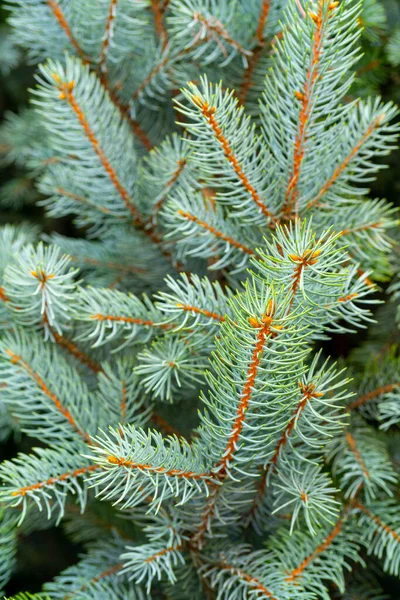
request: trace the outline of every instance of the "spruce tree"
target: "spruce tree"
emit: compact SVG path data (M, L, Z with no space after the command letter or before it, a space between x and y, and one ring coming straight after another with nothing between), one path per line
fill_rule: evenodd
M377 2L347 0L6 0L14 42L38 68L30 106L18 115L9 115L0 132L4 161L16 162L36 184L33 196L49 217L71 217L80 238L44 232L28 223L0 227L0 439L21 435L32 437L32 450L0 464L0 585L6 592L24 536L57 525L86 550L79 560L32 597L22 584L19 598L247 600L383 599L382 572L400 575L399 461L400 367L392 314L400 286L395 278L390 290L395 302L378 308L379 294L396 272L397 210L384 199L369 197L369 186L398 140L397 107L375 95L362 94L358 72L366 33L379 30L383 10ZM337 363L329 356L329 337L354 333L370 327L365 343Z

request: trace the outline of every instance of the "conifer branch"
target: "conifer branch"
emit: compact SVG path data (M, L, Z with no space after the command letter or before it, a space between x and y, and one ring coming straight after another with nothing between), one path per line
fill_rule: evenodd
M167 182L165 186L165 193L155 205L152 212L152 218L155 219L158 213L161 209L168 196L168 193L171 187L177 182L186 166L187 166L187 159L186 158L182 159L177 159L177 165L176 169L173 173L170 178Z
M64 407L62 402L52 390L48 386L39 374L19 355L14 352L9 347L5 351L11 364L19 366L36 384L44 395L51 401L58 412L65 418L72 428L72 429L78 433L83 440L90 443L90 436L79 427L70 411L65 407Z
M63 188L57 186L56 191L60 196L65 196L79 203L84 204L89 206L95 210L107 215L112 214L110 210L106 207L100 206L93 202L88 198L81 195L78 195ZM112 216L118 219L124 219L118 213Z
M75 114L86 136L90 142L103 167L122 199L125 205L133 217L135 224L142 226L142 220L138 213L128 192L120 180L114 168L110 163L104 151L101 147L82 109L77 101L73 92L75 85L75 81L63 82L55 72L53 76L60 91L59 99L67 102Z
M357 524L361 532L362 541L366 547L368 555L373 554L382 560L383 570L398 577L400 570L400 530L398 512L398 506L396 502L390 499L375 500L372 503L364 504L356 498L351 506L358 512Z
M153 14L154 21L156 32L158 36L162 42L164 49L169 41L168 40L167 32L164 26L163 18L163 14L166 9L161 7L161 0L151 0L151 7Z
M111 38L113 29L118 0L110 0L109 8L105 27L105 31L101 48L100 52L99 63L100 69L106 78L107 70L107 54L110 43Z
M386 533L390 535L396 542L400 543L400 534L393 530L376 515L374 514L365 506L357 499L353 503L354 508L356 508L363 512L382 530Z
M249 92L252 86L254 73L261 57L264 51L264 44L254 49L251 57L249 58L247 66L244 72L242 83L241 87L238 93L238 98L241 105L244 106L246 103Z
M196 473L192 471L188 471L186 472L179 469L172 469L168 470L163 467L157 467L147 464L139 463L116 456L111 455L107 457L108 463L121 467L132 469L137 469L141 471L148 471L162 474L168 476L181 478L190 480L191 479L198 480L210 477L208 473Z
M49 328L54 339L57 344L69 352L75 358L85 365L95 373L98 373L102 371L102 367L94 360L84 352L75 344L64 336L60 334L52 328Z
M172 329L173 326L166 324L159 324L147 319L148 320L138 318L115 315L96 313L97 314L90 315L89 318L95 321L106 321L111 323L113 322L128 323L136 325L140 325L146 327L165 329Z
M220 322L224 322L226 318L222 315L209 311L206 309L191 305L189 305L177 304L177 308L179 308L185 311L197 314L201 314L211 319L216 320Z
M154 66L150 72L134 91L132 96L132 100L137 100L145 89L151 82L161 71L168 63L172 59L168 51L169 50L165 50L165 56ZM157 0L152 0L152 2L157 2Z
M301 106L299 117L299 123L297 136L294 145L292 173L286 189L283 210L285 215L290 216L294 206L297 214L297 209L296 204L298 192L297 187L305 151L305 145L307 134L307 128L312 108L312 100L314 84L319 76L319 64L322 50L323 36L325 23L327 16L323 15L324 0L318 0L318 14L310 13L307 18L311 18L315 22L314 41L311 53L311 60L303 90L295 90L294 93ZM328 15L330 10L328 6Z
M120 572L125 564L123 563L118 563L110 567L109 567L93 577L89 580L88 584L83 584L80 588L65 596L64 595L64 600L69 600L77 596L77 594L81 593L88 589L92 585L109 577Z
M348 445L350 449L354 455L356 459L359 464L364 475L368 479L370 479L370 475L368 470L358 448L356 442L354 438L346 428L345 433L345 437Z
M229 140L225 136L220 124L215 116L217 110L216 106L211 105L199 96L193 94L192 100L200 109L206 121L210 126L215 136L215 138L222 148L226 159L230 163L242 185L249 194L254 202L261 211L270 221L270 225L276 221L276 218L273 214L267 207L250 181L238 159L235 155Z
M305 385L299 382L300 388L302 392L302 396L297 406L294 411L292 416L282 433L273 451L272 456L267 465L263 470L262 474L258 483L256 494L252 503L248 518L251 521L258 509L263 499L268 478L270 473L275 469L282 451L285 447L302 413L305 409L309 401L313 398L320 398L324 394L316 390L315 385L311 384Z
M235 452L237 443L242 431L246 414L254 387L255 382L260 364L260 357L269 338L277 335L277 325L273 323L273 318L275 311L274 303L271 299L260 322L255 321L251 323L252 327L259 329L247 373L246 381L242 390L240 401L238 405L236 418L233 424L229 438L221 462L215 467L221 477L226 476L226 471ZM271 331L271 327L274 327L275 331Z
M73 35L71 31L70 27L60 6L56 0L46 0L47 3L55 18L65 33L72 45L84 62L89 62L85 54L77 41Z
M202 27L207 33L207 37L211 37L216 36L222 39L229 45L237 52L241 55L246 58L252 54L249 50L246 49L240 44L230 36L227 30L221 22L217 20L212 21L205 16L197 12L195 12L193 16L194 20L200 23ZM222 53L224 54L225 54L222 49Z
M341 533L344 522L344 518L340 518L333 529L321 544L318 545L315 550L302 561L300 565L291 571L286 577L286 581L292 583L296 581L303 573L312 562L328 549L337 536Z
M256 33L256 37L260 46L263 46L265 42L265 36L264 32L265 26L268 16L271 4L271 0L262 0L261 9L258 22Z
M369 401L387 393L400 386L400 382L386 384L375 389L361 396L348 405L348 409L353 410L363 405Z
M148 152L154 147L147 133L142 128L137 120L132 118L130 114L130 106L127 104L123 104L115 92L110 86L104 73L102 73L99 80L109 95L110 99L119 111L121 115L129 124L133 132L137 138Z
M256 253L250 248L244 245L225 234L203 220L188 212L181 210L177 210L178 214L185 219L194 223L210 232L214 237L221 239L236 248L249 255L255 255Z
M227 564L225 561L216 566L217 568L223 571L225 570L230 572L232 574L237 576L248 584L249 589L256 592L258 597L263 598L263 597L268 598L271 600L279 600L260 580L248 573L243 570L232 565Z
M308 202L307 209L309 209L313 206L318 204L324 195L333 185L360 151L364 145L372 135L377 128L381 125L385 115L381 114L374 119L365 132L338 167L337 166L329 180L324 183L320 190L314 198ZM344 231L342 235L345 235Z
M39 481L28 486L23 487L18 489L11 492L11 496L14 497L20 496L23 497L36 490L42 489L64 481L83 476L100 468L100 465L90 465L81 467L71 472L66 472L43 481Z

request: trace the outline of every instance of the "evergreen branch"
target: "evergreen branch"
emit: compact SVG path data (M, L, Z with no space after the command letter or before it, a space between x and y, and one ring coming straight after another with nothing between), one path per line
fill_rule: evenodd
M135 547L127 546L125 552L120 556L125 561L122 573L129 575L129 578L133 578L138 584L147 581L147 592L150 593L152 582L156 576L159 581L164 573L171 584L176 583L176 577L174 573L174 567L178 566L179 562L184 565L185 562L181 552L184 544L175 544L167 547L160 543L155 544L147 544Z
M92 288L83 289L81 288L77 297L77 304L75 312L75 319L84 326L79 338L93 340L93 346L95 347L115 339L124 339L124 345L137 341L146 342L159 332L173 329L173 325L164 322L162 313L156 309L145 295L142 300L132 294L126 294L116 290Z
M358 523L369 555L374 554L380 559L383 559L383 569L391 574L398 576L400 568L400 528L397 504L390 500L382 500L366 506L357 499L353 503L354 509L360 512Z
M33 492L40 489L45 488L54 484L82 476L87 474L100 468L100 465L90 465L88 466L81 467L70 472L66 472L56 476L43 481L39 481L34 483L27 486L22 487L11 492L11 497L16 497L20 496L23 497L29 494L29 492Z
M209 127L208 131L211 131L216 145L220 150L231 167L241 185L262 214L267 218L270 226L276 221L276 217L266 205L256 188L251 182L244 165L241 161L241 156L236 154L235 147L239 144L235 144L226 137L224 129L232 133L225 122L223 129L217 117L224 114L223 110L228 104L235 117L239 120L241 116L238 108L236 108L237 100L232 99L232 94L228 94L223 100L221 97L221 90L217 88L214 93L212 86L207 85L207 80L202 80L203 92L191 83L191 91L186 91L185 95L200 112ZM250 127L244 118L241 124L244 130ZM192 111L185 113L192 117ZM217 104L212 104L212 100L217 100ZM181 112L185 112L184 110L180 108Z
M69 567L59 574L53 582L45 584L44 589L53 599L67 600L78 597L87 600L94 600L98 598L115 598L115 600L143 600L145 595L141 587L127 583L127 578L122 571L124 564L121 560L121 554L125 549L125 540L115 533L106 540L97 540L88 546L86 554L80 557L80 561L75 565Z
M306 375L299 383L301 397L283 431L277 436L277 440L267 463L264 467L256 488L256 492L246 519L259 531L264 520L263 505L266 488L271 475L277 471L278 464L285 468L285 464L289 464L298 456L311 458L311 454L320 451L327 439L331 439L343 426L343 421L346 415L343 410L343 400L350 395L346 390L338 392L349 380L338 379L342 372L336 372L333 365L327 368L327 362L319 367L320 354L318 353L315 357ZM300 465L297 470L293 468L293 479L297 478L297 472L304 473L304 467ZM288 491L292 485L287 484Z
M68 422L74 431L75 431L86 441L90 440L89 435L80 429L71 413L67 408L65 408L60 400L51 390L40 376L20 355L16 354L9 348L7 347L6 352L11 363L20 367L27 373L28 377L32 379L37 385L43 395L50 399L50 400L54 405L56 409Z
M334 499L334 494L340 491L333 487L331 478L325 473L321 472L321 466L315 465L308 465L303 469L303 459L298 459L293 465L281 465L273 484L274 506L273 514L282 513L283 509L288 508L292 511L290 529L291 535L295 525L302 513L301 527L305 525L313 537L317 534L324 522L332 524L338 515L340 502Z
M245 253L249 255L253 255L256 253L251 249L214 228L214 227L203 221L199 219L195 216L185 211L179 210L178 214L185 219L194 223L205 229L218 238L224 241Z
M192 471L183 471L179 469L171 469L169 470L163 467L154 467L150 465L134 462L133 461L111 455L107 457L108 463L130 469L137 469L144 472L148 471L152 473L159 473L171 477L175 477L190 480L199 480L209 476L209 473L196 473Z
M159 213L171 193L176 187L197 186L197 179L190 161L190 149L186 143L184 138L179 137L176 133L168 137L144 159L145 168L143 170L143 189L142 194L146 196L146 200L143 204L142 211L146 214L150 214L151 219L155 224Z
M328 181L326 181L317 194L307 205L307 209L309 209L313 206L319 203L321 199L324 195L332 186L347 168L351 162L361 150L363 146L369 139L377 128L380 127L386 115L382 113L374 119L360 139L357 142L346 157L339 166L336 167L332 175ZM347 230L343 230L343 235L345 235Z
M168 65L169 61L173 60L170 51L167 46L164 51L164 55L161 59L152 69L145 78L138 86L135 90L132 95L132 99L133 101L138 99L153 80L162 70L162 69Z
M108 578L111 576L120 572L124 566L123 563L118 563L104 570L90 579L89 580L88 584L83 584L80 588L68 595L64 596L64 600L69 600L77 596L78 594L87 590L87 588L98 582Z
M379 490L383 490L387 495L392 496L392 486L398 482L398 476L395 472L389 458L387 450L384 444L374 436L373 429L365 425L359 417L353 419L355 426L351 433L347 430L342 438L335 438L327 449L328 461L333 459L332 468L333 474L339 477L340 485L346 498L355 498L361 487L368 501L375 498Z
M317 194L325 178L329 179L331 172L330 166L332 156L346 157L343 150L345 143L340 128L350 129L347 120L354 107L341 105L340 100L349 88L353 77L350 70L360 54L355 45L360 32L357 20L360 10L360 3L344 2L339 4L325 0L312 0L307 7L311 9L303 17L299 16L299 3L292 1L286 15L286 22L282 38L276 41L271 59L272 67L269 75L265 82L262 123L266 141L271 151L271 167L279 170L282 183L276 193L284 217L288 218L301 212L314 196L312 189L315 184ZM320 165L318 183L311 183L311 176ZM359 118L354 128L359 132ZM330 173L324 177L320 169ZM287 108L282 113L282 104Z
M98 387L96 391L97 404L103 407L102 410L107 413L104 417L103 422L107 426L111 425L116 426L129 422L133 422L138 426L145 426L151 417L152 409L152 405L147 401L143 394L140 384L136 375L133 370L136 361L130 358L125 357L117 359L111 363L103 363L103 370L98 377Z
M216 320L220 322L224 322L225 318L224 316L214 312L209 311L206 309L197 307L197 306L190 305L176 304L177 308L181 309L182 311L206 316L207 318L212 320Z
M330 547L335 538L341 533L344 521L341 517L337 522L335 526L322 543L319 544L312 553L307 556L300 564L287 575L286 580L291 583L295 582L303 573L311 563L315 560Z
M383 385L361 396L348 405L348 409L353 410L362 406L369 401L390 392L396 388L400 386L400 382L395 382L397 383L392 383Z
M153 218L155 217L162 207L167 197L168 192L177 181L180 177L187 164L187 159L183 159L179 159L175 162L177 162L177 166L175 170L172 174L170 178L167 182L165 187L166 193L156 204L153 211Z
M151 0L151 8L153 12L154 21L156 32L158 36L162 42L163 47L165 48L168 42L167 32L164 26L163 19L163 14L164 10L160 7L160 0Z
M64 515L66 498L68 492L75 494L79 502L81 510L84 510L87 499L87 485L82 478L96 471L101 467L88 463L80 455L83 449L82 445L68 445L64 443L64 448L55 450L39 448L35 449L35 454L26 455L20 454L18 458L8 461L4 461L0 466L0 474L3 484L0 494L2 501L13 507L20 507L19 524L25 519L29 507L33 506L41 512L45 506L48 520L54 513L58 512L58 523Z
M52 73L60 92L59 99L67 102L75 114L86 135L106 172L122 199L124 203L134 219L135 224L142 224L141 220L130 196L127 190L121 182L114 167L111 164L104 151L101 147L98 140L87 119L73 92L75 85L75 81L62 81L60 77L57 73Z
M89 62L85 54L77 41L73 35L69 25L66 19L61 7L56 0L46 0L47 3L52 13L74 48L78 54L84 62Z
M25 246L16 259L9 264L4 273L5 291L6 295L9 300L8 304L13 311L15 322L28 327L43 326L47 337L51 328L61 335L71 318L71 303L74 298L76 286L74 279L77 274L77 269L70 268L70 260L68 256L62 255L58 247L45 247L41 242L36 248L30 245Z
M224 288L217 282L211 283L209 279L205 277L200 279L196 274L189 279L185 273L178 279L167 278L166 282L170 291L161 293L156 296L158 301L156 305L167 318L166 322L175 324L176 331L189 328L193 330L200 325L214 331L215 326L225 321L225 316L231 312L228 302L231 295L229 288Z
M47 179L53 180L53 188L67 188L69 192L77 196L88 196L89 200L108 209L112 215L116 214L132 221L153 243L160 244L160 240L154 231L146 223L133 201L132 197L134 186L131 177L132 168L136 162L134 147L134 139L130 132L128 123L121 111L121 106L116 106L102 83L89 69L74 59L68 58L64 69L59 63L50 63L40 70L45 79L39 79L42 87L34 93L41 98L36 103L40 105L46 126L50 128L53 134L58 133L58 142L63 139L62 152L66 157L61 171L54 168L47 172ZM80 149L80 160L71 165L69 146L75 152L77 145ZM66 138L62 137L66 118L70 126L70 135ZM73 167L81 176L71 181L70 174ZM91 187L87 185L88 176L93 178ZM93 93L87 95L86 88L88 84ZM102 119L98 120L98 112L101 105ZM124 145L120 144L120 135L124 140ZM96 219L90 218L97 224L98 219L96 214Z
M174 15L170 20L172 37L178 34L180 41L180 45L183 45L184 52L188 53L193 61L198 61L203 65L217 64L221 60L224 67L237 56L241 57L243 64L247 64L247 58L251 55L251 51L245 48L244 44L237 39L233 30L237 30L237 25L234 21L233 11L225 4L220 3L212 5L208 0L186 0L182 3L176 0L171 4Z
M141 383L147 392L152 394L153 398L158 398L172 403L177 394L182 388L195 389L196 384L204 382L204 371L207 365L201 354L196 352L193 345L189 345L188 340L170 336L153 342L150 347L138 354L138 363L134 369L135 373L142 376Z
M58 186L56 189L57 194L71 199L81 204L87 205L95 210L107 215L112 215L112 214L109 208L96 205L96 203L85 197L81 195L76 194L63 188ZM46 192L46 178L43 178L41 184L42 190ZM113 216L118 219L123 219L123 217L117 213Z
M222 23L218 21L214 20L212 21L206 17L206 16L196 12L193 16L195 21L201 24L201 29L198 35L200 38L205 37L212 37L214 34L225 41L230 46L241 55L246 58L251 55L251 51L244 48L244 47L231 37ZM207 33L204 35L202 32L203 28Z
M360 467L362 471L365 478L370 480L370 474L361 455L356 442L354 438L348 430L349 429L345 429L345 435L346 441L349 447Z
M265 36L264 32L265 26L268 16L271 4L271 0L262 0L261 10L260 13L256 33L256 37L260 46L263 46L265 42Z
M241 105L244 106L246 103L249 92L252 86L253 77L257 66L264 51L264 47L263 45L253 50L252 56L249 58L247 66L244 72L242 83L241 87L238 93L238 98ZM263 0L267 2L269 0Z
M54 345L45 345L41 338L32 333L27 334L19 332L4 337L1 342L1 356L0 369L1 381L7 384L2 396L4 401L19 421L24 431L36 437L45 434L47 442L56 443L66 439L80 439L90 442L90 434L96 431L101 413L94 409L86 383L81 379L77 371L67 362Z
M366 507L357 500L354 500L353 506L358 509L365 513L378 527L387 533L395 540L400 544L400 534L390 528L388 525L381 521L381 520L378 516L374 514Z
M254 386L260 365L260 357L268 340L276 336L282 327L273 322L275 311L274 301L271 299L267 305L265 313L260 322L256 321L251 323L252 327L258 328L258 332L247 373L244 385L242 389L241 397L236 410L236 417L232 426L222 459L216 468L222 478L224 477L236 449L238 440L241 434L252 394L254 390Z
M115 18L117 7L118 0L110 0L109 8L106 22L105 27L105 31L100 51L99 62L100 70L106 78L107 70L107 55L110 42L112 35L113 26L113 22Z
M160 254L159 249L140 232L133 236L130 228L126 226L121 229L117 226L110 228L110 224L104 221L101 232L102 237L107 232L107 238L100 241L74 240L60 235L54 234L50 237L45 236L47 241L58 246L68 254L74 266L78 267L87 284L97 287L108 287L116 281L122 289L133 289L139 292L151 285L160 286L163 278L168 268L167 263Z
M314 594L305 593L302 586L293 586L284 581L271 560L273 558L270 553L263 551L251 551L250 547L239 544L234 548L230 549L223 548L216 557L206 560L200 569L200 575L210 580L211 588L217 591L220 600L240 600L244 598L254 598L274 600L290 600L294 598L298 600L315 600Z
M113 89L111 88L105 75L101 74L100 81L110 97L110 99L119 111L121 115L129 124L134 134L148 152L152 149L153 145L147 133L143 129L137 120L132 118L130 113L131 111L129 104L123 104Z
M93 477L93 482L100 486L100 495L105 499L112 499L123 507L132 507L147 498L153 508L157 508L165 500L172 497L179 498L179 504L186 502L196 493L207 492L207 483L212 481L212 476L201 459L197 448L190 447L184 439L172 438L163 439L159 433L154 431L145 432L141 429L126 424L117 430L110 430L110 435L96 436L96 443L91 446L95 454L92 458L103 469Z
M102 371L102 367L94 360L84 352L75 344L64 336L57 333L54 329L50 327L51 333L56 343L61 347L68 351L75 358L85 365L95 373L98 373Z
M298 210L296 204L298 192L297 187L305 151L304 149L307 132L307 128L312 108L312 99L315 83L319 75L320 66L319 66L322 49L322 43L326 19L329 18L330 7L324 16L324 0L318 0L318 14L311 13L306 17L313 20L315 24L314 39L311 55L311 60L304 87L301 91L297 89L294 93L301 106L299 117L299 123L297 136L294 145L292 174L286 189L283 210L284 214L290 215L295 204L296 214Z
M218 439L213 432L215 425L208 416L202 416L205 422L200 431L200 437L205 447L210 445L209 437L219 445L212 449L212 454L218 457L213 471L220 481L220 486L212 484L209 497L192 537L193 542L199 547L203 546L205 536L211 520L215 513L222 486L227 477L237 468L242 474L244 457L240 460L240 452L258 452L260 463L264 453L268 452L272 435L272 430L253 441L247 434L255 425L255 418L259 428L267 414L257 414L263 412L260 394L265 394L268 398L268 383L265 379L271 355L277 356L281 344L285 345L285 360L289 361L286 369L302 370L303 351L300 333L291 328L288 310L289 297L264 287L262 296L258 296L258 291L256 287L247 286L246 291L231 306L236 321L227 320L222 326L223 336L217 341L216 368L219 372L219 360L224 366L224 372L229 364L233 370L227 379L208 377L211 386L211 399L206 402L219 423L220 432ZM296 390L282 387L282 402L291 404ZM239 358L240 372L236 371L232 363L234 348ZM282 428L278 418L274 423L273 430ZM228 405L224 398L230 398L234 393L234 403ZM230 341L227 349L222 345L227 336ZM289 345L284 342L282 336L288 335ZM275 357L275 370L274 379L278 375ZM230 380L235 381L235 387L231 389ZM246 438L246 444L241 443L242 435ZM243 348L247 348L246 357L243 357ZM250 451L252 440L256 447ZM296 346L296 356L291 355ZM271 404L267 410L274 410ZM279 390L274 383L274 391ZM236 455L239 455L236 467Z
M241 569L228 564L225 561L216 566L219 569L223 571L228 571L231 575L235 575L241 580L247 583L249 590L256 592L258 597L262 598L263 597L268 598L271 600L278 600L278 598L257 578L253 576Z
M237 224L225 218L222 207L217 204L212 209L205 205L204 200L200 193L190 195L182 190L177 190L175 198L167 203L162 214L164 223L169 230L167 236L173 238L176 242L182 258L193 256L215 259L208 269L220 269L231 266L237 271L241 270L247 266L249 257L253 256L258 257L255 247L262 242L260 232L253 230L247 240L243 232Z
M267 465L264 469L260 479L257 485L257 491L253 501L248 517L249 521L253 520L261 503L262 503L267 482L269 475L276 467L281 453L285 447L293 430L306 407L309 401L313 398L319 398L324 394L317 391L314 384L305 385L301 382L298 383L302 392L302 396L297 406L294 411L293 415L284 429L274 449L272 456Z

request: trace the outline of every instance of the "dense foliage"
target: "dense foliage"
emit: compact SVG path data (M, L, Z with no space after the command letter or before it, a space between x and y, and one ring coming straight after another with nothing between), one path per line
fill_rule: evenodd
M9 79L21 59L37 66L30 106L16 114L8 113L0 130L2 164L13 165L13 175L0 191L5 215L37 205L45 218L0 226L0 440L32 438L32 446L0 464L0 588L18 571L17 551L31 533L58 526L85 550L78 562L61 573L33 598L162 599L383 600L382 574L400 575L399 471L400 367L394 321L400 289L397 261L398 213L392 202L372 196L369 188L398 143L398 108L386 97L394 92L400 55L399 32L394 17L386 21L384 6L372 0L6 0L11 31L4 39L2 69ZM364 329L364 342L338 363L329 356L331 336L349 338Z

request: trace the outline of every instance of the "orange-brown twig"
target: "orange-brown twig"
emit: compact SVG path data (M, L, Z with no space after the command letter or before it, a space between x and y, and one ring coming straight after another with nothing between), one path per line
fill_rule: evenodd
M61 8L58 3L54 0L46 0L54 16L65 33L70 41L72 45L84 62L89 62L85 54L75 38L72 33L69 25Z
M14 353L11 349L7 349L6 352L10 358L12 364L18 365L36 382L40 389L52 402L58 411L65 417L72 427L87 443L91 443L90 436L85 432L81 430L69 410L65 408L60 400L51 390L40 376L22 357Z
M214 236L227 242L231 245L239 249L243 252L249 255L255 255L256 253L250 248L244 245L218 230L204 221L201 220L197 217L185 211L178 210L178 214L184 218L199 225L214 235Z
M99 465L89 465L75 470L75 471L63 473L62 475L52 477L47 480L35 483L29 486L26 486L12 492L10 496L26 496L30 491L34 491L48 486L53 484L78 477L87 473L92 472L101 468Z
M317 204L323 196L333 185L347 167L353 158L357 155L364 144L369 138L375 130L381 123L384 115L379 116L381 117L376 118L359 141L357 142L348 155L336 169L328 181L323 185L318 193L307 205L308 209Z
M210 479L210 473L198 473L191 471L184 471L177 469L167 469L163 467L156 467L150 464L137 463L133 461L112 455L107 457L108 462L119 467L123 467L131 469L138 469L142 471L148 471L165 475L179 477L185 479L193 479L197 480L202 479Z
M352 410L361 406L368 402L368 401L388 392L392 391L396 387L400 386L400 381L395 383L387 384L379 387L358 398L349 405L348 404L348 409Z
M219 124L215 116L216 111L216 107L211 106L200 98L196 96L193 99L201 110L205 118L211 127L217 140L221 145L226 158L233 168L243 186L250 195L254 202L265 216L273 222L276 222L276 218L270 210L266 206L253 185L251 183L234 153Z
M370 478L370 475L363 459L358 449L356 442L354 438L346 428L345 437L348 445L355 457L357 462L358 462L365 477L368 479Z
M321 544L315 549L313 553L306 557L299 566L291 571L286 577L286 581L293 582L300 577L309 564L314 560L328 548L339 534L341 532L343 524L343 519L340 519L337 523L334 528L331 532Z
M321 58L322 46L322 38L324 22L323 15L323 0L319 0L319 6L318 13L309 16L314 20L316 26L314 34L314 41L312 49L311 64L306 76L306 80L302 91L295 91L295 96L301 105L298 130L294 145L292 174L286 190L283 211L289 217L295 204L296 204L298 195L298 183L302 164L305 154L305 144L307 133L307 128L312 108L312 97L314 86L319 76L319 63Z

